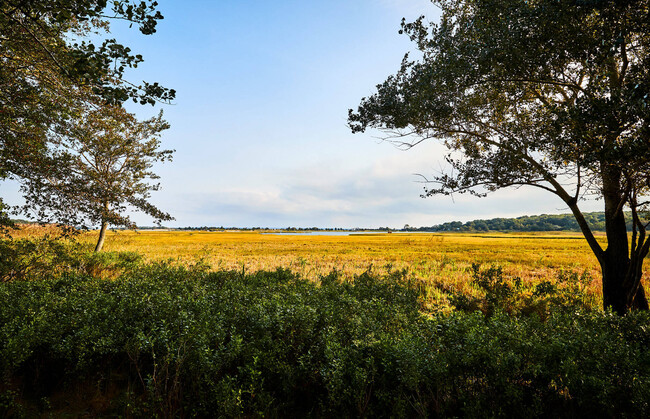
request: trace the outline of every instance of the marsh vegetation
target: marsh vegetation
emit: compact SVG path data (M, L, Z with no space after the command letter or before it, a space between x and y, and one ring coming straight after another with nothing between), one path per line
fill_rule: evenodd
M0 412L8 416L67 415L158 417L289 415L312 416L570 416L583 413L640 416L650 413L650 358L647 314L639 313L621 317L602 311L598 288L589 275L595 263L574 235L409 235L315 236L293 237L243 233L159 232L108 234L105 253L92 252L96 232L78 243L32 237L3 241L3 252L14 251L13 260L29 261L22 266L2 264L0 291L0 367L4 380L0 386ZM201 249L201 259L191 259Z

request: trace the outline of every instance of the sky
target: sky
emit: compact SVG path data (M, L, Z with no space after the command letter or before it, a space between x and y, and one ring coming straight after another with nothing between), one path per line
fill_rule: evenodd
M560 199L548 193L524 188L503 190L482 199L464 195L421 198L424 186L417 174L430 175L439 170L445 149L433 140L403 152L382 139L379 130L353 135L347 125L348 108L356 109L362 98L371 95L377 85L396 72L405 53L416 49L405 35L398 35L401 19L413 20L422 14L435 23L440 11L427 0L158 0L160 10L165 17L154 36L143 36L135 29L113 24L111 36L144 56L144 62L127 76L132 82L155 81L178 91L174 104L152 106L128 105L128 109L144 119L162 111L172 127L162 136L162 148L175 149L174 161L154 167L161 178L161 191L154 192L150 201L176 218L165 226L290 227L379 227L428 226L450 221L567 212ZM15 185L2 185L7 202L19 200ZM134 212L133 219L140 225L153 225L151 218ZM598 204L591 203L585 208L599 210Z

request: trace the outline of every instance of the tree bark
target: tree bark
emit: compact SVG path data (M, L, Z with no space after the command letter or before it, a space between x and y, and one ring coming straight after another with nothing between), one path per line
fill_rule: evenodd
M96 252L100 252L102 249L105 239L106 232L108 224L108 222L106 221L102 221L101 230L100 228L98 240L96 246L94 250Z
M638 275L634 272L628 272L629 260L625 258L607 256L601 264L603 279L602 283L603 287L603 305L605 309L610 309L618 314L623 315L633 309L642 310L647 310L649 308L643 285L640 283L631 300L628 296L632 294L633 290L629 285L632 281L630 281L629 275Z
M606 233L608 244L603 256L599 258L602 274L603 305L605 309L610 309L623 316L631 309L648 309L648 304L643 287L638 280L642 273L642 269L630 269L631 258L625 217L621 203L625 198L620 182L621 178L620 170L605 165L602 172L603 184L603 195L605 206L605 213ZM639 282L636 292L632 288Z

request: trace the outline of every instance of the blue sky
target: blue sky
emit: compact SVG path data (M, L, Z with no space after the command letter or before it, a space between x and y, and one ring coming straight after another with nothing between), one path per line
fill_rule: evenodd
M553 195L525 189L502 191L483 199L463 196L420 199L423 187L415 173L432 174L439 166L443 149L433 141L404 152L379 139L381 132L352 135L346 124L348 108L356 108L362 97L372 94L375 86L397 70L404 53L415 48L405 36L398 34L401 18L411 20L422 14L436 22L439 11L427 0L216 0L159 0L159 8L165 17L153 36L143 36L136 30L114 25L111 32L117 39L143 55L145 62L128 76L134 81L157 81L178 91L175 104L162 107L172 127L163 137L163 147L176 149L174 161L157 167L163 188L154 194L151 201L177 218L169 226L367 227L439 224L445 221L564 212L563 204ZM160 107L128 106L143 119L158 112ZM134 219L141 225L152 225L146 216L134 214ZM17 195L9 184L9 200Z

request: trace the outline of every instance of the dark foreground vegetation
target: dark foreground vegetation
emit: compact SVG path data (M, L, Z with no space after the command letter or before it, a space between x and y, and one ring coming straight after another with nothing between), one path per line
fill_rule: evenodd
M449 300L456 309L446 314L424 310L427 287L400 271L382 277L369 272L347 282L334 272L314 284L285 269L272 272L210 272L203 266L184 268L165 263L143 264L134 254L105 254L100 258L64 246L42 252L41 260L58 253L72 254L65 268L48 280L46 271L37 269L7 279L8 264L3 265L4 282L0 286L0 417L66 416L195 417L235 416L334 417L348 416L507 417L647 417L650 412L650 317L647 312L633 312L623 317L592 309L580 293L580 278L574 275L530 288L504 277L498 268L475 268L474 282L483 297L464 297L448 290ZM24 257L31 251L26 241L15 241L11 248L23 243L16 252Z

